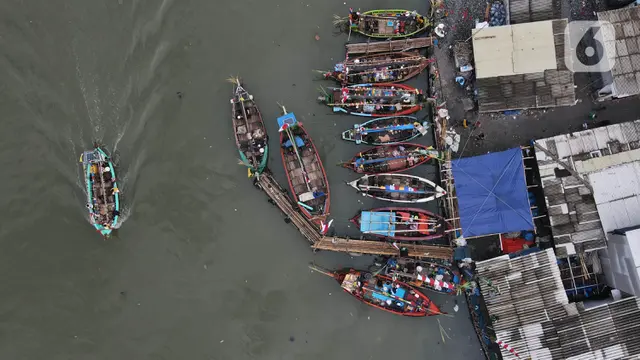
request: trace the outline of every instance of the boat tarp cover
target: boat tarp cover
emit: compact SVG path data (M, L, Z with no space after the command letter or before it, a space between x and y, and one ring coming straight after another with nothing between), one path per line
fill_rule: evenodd
M277 121L280 128L286 123L289 127L297 123L297 120L294 114L295 113L287 113L277 118Z
M459 206L460 220L463 237L468 237L520 231L534 229L533 219L530 207L523 162L522 151L519 147L505 151L473 157L463 158L452 161L452 170L455 181L455 188Z
M395 236L395 224L393 223L395 218L395 212L379 212L361 211L360 227L360 231L378 234L388 236Z
M303 139L298 136L295 136L296 146L299 147L303 147L305 144ZM292 146L291 140L289 139L282 145L287 148Z
M362 132L371 133L380 132L393 131L410 130L415 128L416 127L412 124L408 124L404 125L393 125L384 127L376 128L363 128Z

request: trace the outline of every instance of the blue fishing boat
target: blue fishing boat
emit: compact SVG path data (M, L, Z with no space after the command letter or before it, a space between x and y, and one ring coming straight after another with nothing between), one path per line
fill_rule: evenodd
M348 141L352 141L357 144L384 145L395 144L412 140L428 133L429 124L426 121L421 123L415 117L409 116L395 116L393 117L386 117L373 119L361 124L355 124L353 129L347 130L342 133L342 139Z
M95 144L94 150L84 151L80 158L83 168L87 197L87 202L86 206L89 212L89 220L92 225L100 234L106 238L110 235L118 223L120 207L119 190L117 185L115 169L113 162L104 150Z

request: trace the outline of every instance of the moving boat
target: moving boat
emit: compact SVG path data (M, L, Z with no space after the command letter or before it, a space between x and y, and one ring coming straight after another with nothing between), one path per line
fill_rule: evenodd
M443 236L450 226L443 217L423 209L415 208L389 207L373 209L369 211L362 211L352 219L350 221L358 226L362 233L395 240L412 241L421 241L432 240Z
M118 223L120 207L119 190L117 186L115 168L110 158L104 150L96 144L94 144L94 149L83 152L80 157L85 177L85 183L87 195L87 202L86 206L89 212L89 221L93 226L103 237L107 238Z
M402 203L424 203L435 199L445 195L446 191L428 179L416 176L404 174L377 174L373 175L366 175L356 180L347 183L363 195L381 200Z
M415 52L394 52L388 53L362 56L345 60L344 62L336 64L333 71L323 73L325 79L332 79L343 85L370 83L395 83L405 81L419 74L426 68L429 63L429 59Z
M452 295L456 295L460 286L464 283L464 280L458 271L454 271L451 267L437 263L407 258L388 258L385 273L388 276L395 277L407 283L412 286L419 288Z
M428 147L423 145L407 143L398 143L400 144L386 145L374 147L359 153L348 162L340 163L344 167L350 169L358 173L368 174L389 173L401 172L415 167L428 161L434 158L439 159L439 152L430 146Z
M318 101L332 107L334 112L341 112L357 116L378 117L408 115L417 112L423 108L423 103L427 102L421 90L402 84L378 83L374 84L364 84L352 85L339 88L328 88L328 92L324 91L324 96L319 96Z
M425 295L412 286L384 275L349 269L336 272L332 272L314 265L310 265L311 269L333 278L338 282L343 290L362 302L373 307L395 314L412 317L421 317L438 315L443 314L438 307Z
M320 158L316 148L302 124L298 122L294 114L288 112L282 106L283 114L277 119L280 133L280 150L289 185L295 201L304 216L318 224L329 215L330 203L330 197L329 184Z
M357 32L366 36L377 38L391 39L406 38L415 35L428 28L429 22L426 17L421 15L414 11L399 9L372 10L361 13L357 12L350 8L348 17L349 31ZM337 17L333 24L338 25L344 24L346 20Z
M362 124L355 124L353 129L347 130L342 133L342 139L348 141L354 141L356 144L383 145L395 144L412 140L427 133L429 126L428 122L424 121L421 125L415 117L409 116L397 116L393 117L385 117L372 119Z
M228 79L234 83L233 97L231 100L235 140L240 156L241 163L248 167L249 176L255 174L259 176L267 166L268 158L268 138L265 126L260 112L251 94L246 91L238 78Z

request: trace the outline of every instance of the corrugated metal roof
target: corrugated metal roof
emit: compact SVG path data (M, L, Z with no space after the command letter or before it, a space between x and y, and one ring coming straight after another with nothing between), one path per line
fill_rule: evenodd
M516 357L507 350L501 348L503 360L530 359L610 360L626 358L640 355L640 304L637 298L629 298L585 310L582 303L569 303L560 278L560 272L552 249L547 250L512 259L505 255L500 257L476 263L476 270L480 278L492 282L493 287L483 285L481 289L489 313L492 317L497 339L511 346L520 356Z
M502 42L492 47L484 48L474 41L474 54L476 61L477 76L476 83L478 94L479 112L501 111L513 109L536 108L542 108L575 105L574 75L565 65L564 44L564 30L567 23L566 19L545 22L541 24L550 24L553 35L548 41L549 52L544 56L549 56L552 48L555 53L555 64L540 60L531 61L531 56L515 56L516 59L523 58L522 65L513 64L513 54L508 57L496 49L509 45ZM478 68L478 54L486 54L487 59L495 58L495 62L485 62L485 68L495 70L487 71L483 76L482 65ZM512 25L512 28L525 30L532 26L537 27L537 23L533 24ZM540 48L534 52L543 54L543 37L540 37ZM476 33L475 37L490 37L483 30ZM507 30L489 30L495 28L487 28L488 31L504 32ZM502 26L494 29L510 28ZM527 44L525 40L521 44Z
M589 174L590 181L594 190L594 196L600 216L604 231L609 232L614 230L632 226L640 225L640 162L634 162L607 168L597 172Z

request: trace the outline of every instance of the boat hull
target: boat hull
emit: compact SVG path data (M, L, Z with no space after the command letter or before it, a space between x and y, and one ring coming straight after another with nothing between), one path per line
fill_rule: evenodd
M120 203L120 196L117 181L115 167L107 153L101 147L97 147L91 151L86 151L81 155L80 162L82 163L87 197L87 207L89 214L89 221L96 231L105 237L109 237L119 221Z
M422 230L419 226L414 229L410 228L413 222L405 221L401 221L393 225L393 229L382 229L379 231L367 231L366 233L377 237L402 241L427 241L441 238L451 227L449 223L441 216L426 210L417 208L395 207L385 207L369 210L369 212L382 213L389 213L395 216L399 214L408 214L409 217L417 216L416 223L425 222L431 223ZM362 212L359 212L355 217L349 220L353 223L362 231ZM384 224L375 224L378 225L386 225Z
M412 114L421 110L425 99L421 90L403 84L383 83L378 83L361 84L346 86L339 88L329 88L329 92L317 99L328 106L332 107L333 111L337 113L343 113L356 116L380 118L379 117L403 116Z
M231 101L232 109L231 113L235 139L241 162L248 168L251 174L261 174L265 169L267 165L269 155L267 131L260 112L251 94L246 91L238 79L234 79L235 84Z
M397 315L412 317L418 317L433 316L442 314L439 308L425 295L416 288L410 285L400 281L395 281L390 277L381 274L375 275L368 273L352 270L348 272L341 272L337 274L336 279L342 287L344 291L360 301L375 308ZM393 299L393 304L398 300L390 292L386 293L381 288L376 297L369 297L367 290L361 291L354 289L347 289L344 285L345 278L351 274L369 274L371 279L379 280L386 284L399 285L405 295L400 301L404 304L402 308L398 306L386 304L382 299L386 298ZM413 307L413 311L408 311L409 307Z
M396 173L405 171L416 167L434 158L438 158L438 151L423 145L407 143L398 143L398 144L378 146L361 152L355 156L347 163L342 166L362 175L363 174Z
M425 17L409 10L399 9L390 9L386 10L372 10L364 12L359 15L351 11L349 16L351 31L373 38L396 39L407 38L418 34L427 29L429 24Z
M299 122L297 125L289 128L291 134L296 138L300 138L304 145L299 151L307 174L305 175L294 151L290 148L285 146L288 141L292 141L285 132L280 132L280 151L289 187L295 202L303 215L308 219L318 225L329 215L330 207L330 192L329 185L323 165L317 150L306 130ZM322 193L318 198L309 198Z
M458 289L465 281L458 272L452 270L451 267L440 264L412 259L400 258L398 259L389 259L387 263L387 270L385 275L390 276L395 276L408 284L417 288L449 295L457 295ZM408 273L403 271L408 269Z
M355 124L353 128L342 132L342 139L346 141L352 141L358 144L364 144L381 146L382 145L392 145L413 140L428 133L429 123L424 121L421 125L416 118L412 116L395 116L391 117L385 117L373 119L361 124Z
M350 85L366 83L398 83L406 81L420 74L427 66L429 62L427 58L417 53L405 52L397 52L395 53L379 54L362 56L350 59L338 64L334 67L334 71L325 73L325 79L332 79L343 85Z
M442 196L446 195L446 191L428 179L416 176L404 174L388 174L384 174L366 175L347 184L351 186L363 195L385 201L400 203L423 203L431 201Z

